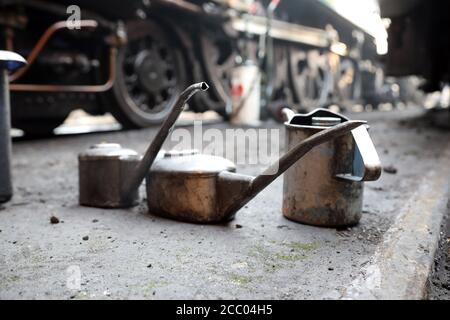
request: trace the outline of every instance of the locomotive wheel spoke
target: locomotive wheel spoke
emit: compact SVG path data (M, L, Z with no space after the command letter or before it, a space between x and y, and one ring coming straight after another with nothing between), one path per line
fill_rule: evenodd
M127 28L132 36L127 44L122 50L119 56L118 84L114 90L121 109L130 115L132 122L137 122L139 126L146 126L145 123L154 123L162 121L185 86L184 80L185 76L183 61L180 54L177 45L164 29L156 23L149 20L138 22L134 21L127 24Z

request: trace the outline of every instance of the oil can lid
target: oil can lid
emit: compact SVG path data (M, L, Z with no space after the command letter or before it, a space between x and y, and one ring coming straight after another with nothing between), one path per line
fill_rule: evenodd
M6 51L0 50L0 69L5 69L9 71L9 72L13 72L22 67L26 65L26 61L23 57L16 53L10 51Z
M318 128L331 127L340 123L345 122L350 119L338 113L331 111L327 109L320 108L305 114L297 114L292 117L286 124L287 127L289 127Z
M120 144L112 143L100 143L92 146L84 152L79 154L79 159L82 160L112 159L131 160L139 160L140 158L139 154L135 151L131 149L122 148Z
M193 153L191 152L183 152L175 153L171 152L168 156L167 154L162 158L158 159L153 165L151 171L155 173L179 174L184 175L188 174L191 175L198 175L203 176L216 175L223 171L235 172L236 170L234 163L227 159L217 156Z

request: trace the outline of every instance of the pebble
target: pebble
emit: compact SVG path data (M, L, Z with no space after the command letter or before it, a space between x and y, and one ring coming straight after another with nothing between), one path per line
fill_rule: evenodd
M50 221L51 224L56 224L60 223L59 217L58 219L56 216L51 216Z
M389 174L397 174L398 171L397 168L396 168L392 166L388 166L383 168L384 172L388 173Z

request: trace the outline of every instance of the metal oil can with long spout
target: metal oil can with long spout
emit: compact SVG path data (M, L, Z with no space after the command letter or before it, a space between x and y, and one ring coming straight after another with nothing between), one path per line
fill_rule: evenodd
M381 174L381 166L379 158L366 126L361 126L348 133L317 147L291 167L287 172L284 178L283 201L283 215L290 220L310 225L326 227L343 227L357 224L361 220L363 201L363 181L377 181ZM307 114L296 114L284 108L283 112L288 120L285 124L287 150L291 150L299 143L320 132L350 120L338 113L323 109L319 109Z
M235 173L235 165L230 161L221 157L199 154L192 152L170 153L156 161L149 172L146 179L147 199L148 206L151 213L178 220L199 223L218 223L227 221L233 218L236 213L260 192L297 161L311 150L324 143L337 138L364 124L360 121L349 121L321 131L298 143L275 163L257 177L249 176Z
M150 169L171 129L183 110L185 104L194 94L200 91L208 90L208 86L205 82L192 85L183 91L161 126L156 136L146 151L143 157L133 150L123 148L118 144L110 144L106 143L96 145L78 155L79 165L79 201L80 205L93 207L108 208L127 208L137 205L139 200L139 194L138 189Z

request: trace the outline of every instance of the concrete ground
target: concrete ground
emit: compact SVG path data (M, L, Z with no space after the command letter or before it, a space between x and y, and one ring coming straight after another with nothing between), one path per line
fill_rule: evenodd
M439 243L439 248L435 256L435 260L433 266L431 275L429 280L428 297L431 300L450 300L450 220L448 215L442 224L441 235L441 239Z
M61 137L43 140L14 142L14 176L16 193L13 201L0 207L0 299L294 299L423 298L426 294L426 282L438 241L440 225L446 210L450 172L450 132L434 129L417 109L384 113L359 114L350 116L369 120L373 139L386 170L379 181L366 184L363 219L357 227L339 230L310 227L286 220L281 216L282 178L277 180L239 212L236 219L226 225L206 226L181 223L157 217L147 212L145 201L135 208L127 210L109 210L80 207L77 202L78 192L77 154L98 141L118 142L142 153L157 130L152 129ZM263 168L259 166L238 166L239 173L256 174ZM49 223L52 216L59 218L59 224ZM226 124L208 126L226 129ZM272 128L282 127L270 122Z

